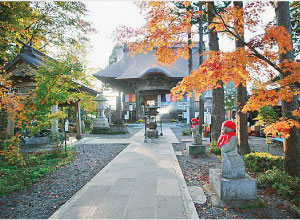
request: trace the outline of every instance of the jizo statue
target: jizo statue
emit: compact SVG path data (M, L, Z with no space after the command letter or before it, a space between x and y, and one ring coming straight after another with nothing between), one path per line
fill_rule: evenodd
M201 145L202 143L202 138L199 132L199 122L197 118L193 118L191 121L191 128L192 132L193 142L192 144L197 145Z
M243 178L245 175L245 165L243 160L241 156L238 154L237 149L237 140L235 130L236 132L236 125L234 122L230 121L225 121L222 125L221 135L218 140L218 146L222 148L221 154L222 156L222 177L225 178L231 179L236 178Z

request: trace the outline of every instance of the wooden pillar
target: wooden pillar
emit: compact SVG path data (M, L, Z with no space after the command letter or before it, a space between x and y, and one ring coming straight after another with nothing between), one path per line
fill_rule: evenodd
M119 96L116 97L116 119L113 120L117 121L122 120L122 106L121 99L121 95L119 92Z
M82 128L81 119L80 104L80 100L76 102L75 105L76 122L77 126L77 132L76 137L77 139L81 139L82 137Z
M139 91L137 90L135 91L136 99L136 121L138 121L140 116L140 104L139 95Z
M203 98L204 100L204 96L202 93L200 97L199 95L199 132L202 136L202 126L204 123L204 102Z
M54 132L58 132L58 121L57 119L53 119L52 122L51 127L51 131ZM51 109L51 113L53 113L53 114L57 112L58 110L58 106L56 105L54 106L52 106Z

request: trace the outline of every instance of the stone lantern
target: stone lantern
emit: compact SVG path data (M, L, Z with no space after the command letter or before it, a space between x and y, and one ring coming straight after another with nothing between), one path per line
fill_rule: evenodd
M102 92L100 92L95 99L92 100L97 102L96 111L97 109L97 114L96 119L95 119L92 133L106 133L109 128L108 120L105 115L104 113L105 109L105 101L107 101L107 100L104 96Z

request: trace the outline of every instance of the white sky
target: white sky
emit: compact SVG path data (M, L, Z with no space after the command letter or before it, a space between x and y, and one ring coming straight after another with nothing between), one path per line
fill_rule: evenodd
M138 27L142 25L144 21L142 15L140 15L137 6L133 4L133 1L127 0L118 1L112 0L103 0L99 1L84 1L90 13L88 20L92 22L94 26L98 33L91 35L91 42L92 50L88 56L88 60L91 68L105 68L108 64L108 60L113 48L115 45L111 37L113 32L115 28L119 26L124 25L131 27Z

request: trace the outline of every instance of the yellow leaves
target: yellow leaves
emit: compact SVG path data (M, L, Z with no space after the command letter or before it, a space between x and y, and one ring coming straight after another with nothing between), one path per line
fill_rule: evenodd
M254 111L259 109L264 106L269 106L269 105L273 106L278 105L278 101L280 101L284 100L288 102L289 102L293 99L294 94L293 90L288 86L286 87L281 87L283 88L269 90L265 88L266 89L260 89L254 90L247 103L244 107L242 111L244 114L248 111Z
M56 113L52 113L48 115L49 119L63 119L67 116L66 113L60 110L59 109Z
M265 35L262 39L263 42L268 44L271 45L278 45L279 51L279 53L285 53L290 50L292 49L291 42L290 34L287 32L286 28L285 28L281 26L270 26L272 27L268 27L267 26Z
M295 117L299 117L300 119L300 108L297 109L292 112L292 115Z
M185 7L186 7L190 6L191 2L189 1L184 1L183 3Z
M296 128L300 128L300 123L292 119L288 119L286 120L282 119L278 121L274 123L273 123L265 128L264 132L267 134L272 134L273 138L274 136L275 138L278 133L282 138L289 138L290 136L289 132L291 128L296 127Z
M171 67L175 62L178 58L178 55L176 55L175 51L172 49L168 47L159 47L155 52L155 56L157 60L158 63L162 65L167 65L165 66Z

